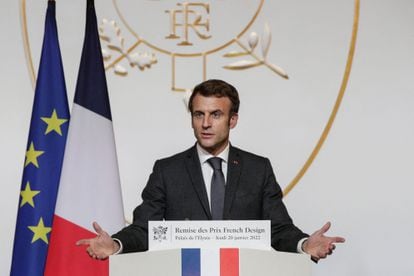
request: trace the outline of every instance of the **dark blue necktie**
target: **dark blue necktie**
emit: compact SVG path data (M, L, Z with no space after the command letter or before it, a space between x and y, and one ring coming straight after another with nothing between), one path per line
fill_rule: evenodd
M223 218L224 197L225 193L225 182L224 175L222 171L222 159L218 157L214 157L207 160L208 163L212 166L213 170L213 174L211 182L211 212L213 220L222 220Z

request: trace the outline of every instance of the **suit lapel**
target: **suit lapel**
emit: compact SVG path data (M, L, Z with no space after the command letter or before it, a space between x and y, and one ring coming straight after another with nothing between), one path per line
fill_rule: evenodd
M209 205L207 194L203 177L199 158L197 152L195 145L189 150L186 161L186 167L191 179L194 188L196 192L206 214L209 219L211 219L211 215Z
M230 219L230 212L233 200L239 184L239 180L242 166L242 160L239 154L238 150L230 145L229 155L228 160L228 164L227 181L226 185L225 198L223 214L223 219Z

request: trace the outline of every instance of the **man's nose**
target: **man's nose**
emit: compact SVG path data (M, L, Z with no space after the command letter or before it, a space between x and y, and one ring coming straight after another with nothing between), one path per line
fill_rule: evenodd
M202 123L202 127L204 128L208 128L211 127L211 121L210 116L206 115L208 116L204 116Z

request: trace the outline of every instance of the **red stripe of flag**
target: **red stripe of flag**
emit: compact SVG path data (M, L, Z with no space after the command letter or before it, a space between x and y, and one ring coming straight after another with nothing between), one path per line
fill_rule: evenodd
M85 247L76 246L75 242L82 238L91 238L97 235L67 220L55 215L53 225L54 234L52 235L48 253L47 265L45 271L45 276L53 276L57 275L62 276L78 276L82 275L95 276L109 275L109 263L108 259L104 260L97 260L90 258L88 254L85 251Z
M220 276L239 276L239 249L237 248L221 248L220 251Z

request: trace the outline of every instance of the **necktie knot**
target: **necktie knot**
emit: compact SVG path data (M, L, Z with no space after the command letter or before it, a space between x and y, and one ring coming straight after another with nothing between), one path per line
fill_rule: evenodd
M222 159L218 157L213 157L207 160L207 162L211 165L214 170L220 170L221 172L222 168Z

